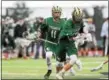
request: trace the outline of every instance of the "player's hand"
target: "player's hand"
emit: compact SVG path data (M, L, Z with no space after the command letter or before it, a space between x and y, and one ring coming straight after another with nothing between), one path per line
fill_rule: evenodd
M70 40L74 40L75 42L76 38L77 37L71 37Z
M72 41L72 40L76 41L78 38L79 37L70 37L69 40Z

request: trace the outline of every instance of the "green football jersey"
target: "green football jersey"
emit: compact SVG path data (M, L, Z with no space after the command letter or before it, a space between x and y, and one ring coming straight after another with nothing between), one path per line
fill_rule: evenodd
M65 20L64 19L60 19L60 20L55 22L53 19L53 17L48 17L50 18L46 18L44 22L46 23L42 25L42 28L45 33L46 31L46 40L51 41L57 43L58 41L60 31L62 28L65 22Z
M79 32L81 28L82 26L83 28L82 23L83 22L79 23L72 23L74 22L70 19L66 21L60 33L59 37L60 39L64 37L76 36Z

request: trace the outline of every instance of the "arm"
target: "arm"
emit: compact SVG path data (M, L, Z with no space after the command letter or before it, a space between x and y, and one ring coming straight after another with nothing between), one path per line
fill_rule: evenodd
M62 37L64 36L65 37L66 35L69 40L75 40L75 38L78 34L79 33L83 33L83 27L84 27L83 23L79 24L81 25L75 26L76 25L72 23L72 20L68 20L65 24L61 32L63 34Z
M72 29L71 24L67 21L66 20L65 24L64 24L62 29L61 30L59 37L59 39L65 39L63 40L67 39L68 41L68 36L71 36L72 34Z
M38 32L37 37L45 38L46 35L45 35L48 30L48 27L46 19L44 20L40 20L42 21L36 22L38 23L37 26L37 34Z

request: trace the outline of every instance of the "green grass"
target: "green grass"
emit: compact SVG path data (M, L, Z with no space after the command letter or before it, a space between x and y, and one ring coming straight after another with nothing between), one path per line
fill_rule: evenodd
M46 62L45 59L36 59L38 60L30 59L26 60L22 59L13 59L11 60L2 60L2 79L43 79L43 77L47 70ZM100 73L107 72L108 72L108 64L104 65L102 70L101 70L94 72L90 72L90 68L91 69L98 66L102 62L105 60L107 60L107 57L97 57L93 58L89 57L84 57L86 58L81 57L80 60L82 61L83 65L83 70L81 71L78 70L76 66L74 66L74 70L76 71L76 75L74 76L72 76L69 72L65 73L67 74L65 77L65 79L88 79L86 80L90 79L94 79L94 78L98 79L103 78L101 79L108 78L108 75L104 75ZM55 65L56 63L54 59L52 59L53 67L53 72L50 77L50 79L56 79L55 76L56 71L55 70Z

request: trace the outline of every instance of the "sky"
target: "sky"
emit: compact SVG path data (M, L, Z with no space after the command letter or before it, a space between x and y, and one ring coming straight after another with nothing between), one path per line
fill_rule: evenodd
M108 1L23 1L24 2L26 3L27 7L34 8L35 7L38 9L35 9L33 15L32 13L32 17L37 16L47 17L51 15L51 11L50 13L51 9L51 7L54 6L58 5L59 6L63 8L63 12L63 15L62 16L66 17L70 17L72 9L72 7L78 6L79 7L87 8L88 6L88 13L91 15L93 15L93 11L92 7L98 5L98 6L102 6L102 5L107 7L108 5ZM2 1L2 6L3 8L12 7L14 6L15 8L15 5L16 1ZM108 8L107 8L103 10L103 14L105 18L108 14ZM5 13L5 10L1 11L4 13ZM43 7L39 9L38 7ZM19 1L19 3L22 2L22 1ZM48 6L50 8L47 8ZM64 9L64 8L68 8L66 9ZM46 8L44 8L45 6ZM46 12L48 13L45 13ZM46 14L43 14L44 13Z
M78 6L82 7L89 6L100 5L98 6L103 5L108 6L108 1L25 1L28 7L46 7L44 6L49 7L50 7L54 5L58 5L62 7L67 7ZM14 6L16 1L2 1L2 6L5 7L10 7ZM18 1L21 2L23 1Z

